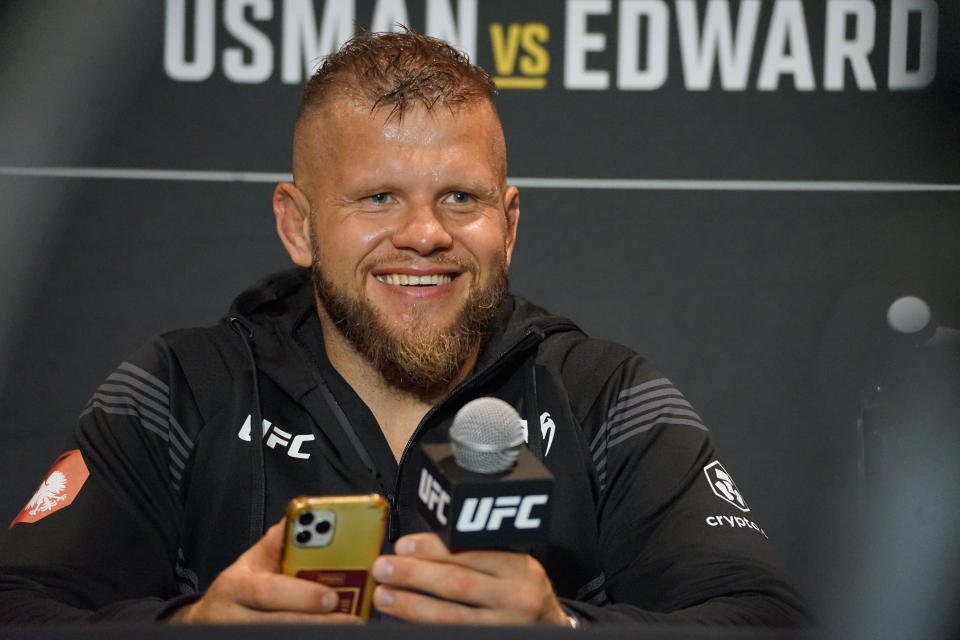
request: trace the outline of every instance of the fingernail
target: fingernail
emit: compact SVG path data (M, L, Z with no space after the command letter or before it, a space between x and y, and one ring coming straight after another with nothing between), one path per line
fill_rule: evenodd
M374 595L374 604L379 608L385 608L392 604L394 597L391 591L382 587L375 590Z
M391 562L385 558L381 557L374 562L372 568L372 572L375 579L380 580L386 579L393 575L394 568Z
M322 605L325 609L330 610L334 609L339 603L339 598L336 593L326 593L322 598Z
M395 550L398 555L408 555L413 553L416 545L413 539L407 538L402 538L395 544Z

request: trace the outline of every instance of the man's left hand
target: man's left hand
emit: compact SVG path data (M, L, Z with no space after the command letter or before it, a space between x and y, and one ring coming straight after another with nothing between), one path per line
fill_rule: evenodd
M382 613L412 621L442 624L485 624L514 625L538 622L568 625L568 619L555 594L542 566L529 555L505 551L481 550L451 552L435 533L421 533L400 537L395 546L395 555L380 556L373 565L373 575L380 584L374 592L374 604Z

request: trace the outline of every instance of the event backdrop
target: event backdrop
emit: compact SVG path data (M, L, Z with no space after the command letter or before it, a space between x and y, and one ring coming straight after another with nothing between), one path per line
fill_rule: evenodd
M32 494L92 391L117 362L156 332L217 321L235 294L260 275L286 267L288 260L273 232L271 190L290 170L291 132L300 86L318 60L359 29L388 30L403 25L453 41L495 76L508 146L510 180L521 188L521 227L512 276L512 289L580 323L586 330L646 353L684 391L708 423L753 512L828 625L894 634L903 624L930 634L949 619L943 593L956 586L958 478L956 334L960 308L960 3L934 0L676 0L499 0L172 0L134 3L126 0L0 1L0 514L10 519ZM931 318L915 313L917 333L897 333L886 320L889 304L906 294L924 299Z

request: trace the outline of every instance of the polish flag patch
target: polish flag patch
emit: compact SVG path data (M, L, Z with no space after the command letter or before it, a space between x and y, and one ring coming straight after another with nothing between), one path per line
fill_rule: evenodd
M11 523L10 527L20 522L33 523L71 504L90 475L81 453L78 449L66 452L59 457L31 499Z

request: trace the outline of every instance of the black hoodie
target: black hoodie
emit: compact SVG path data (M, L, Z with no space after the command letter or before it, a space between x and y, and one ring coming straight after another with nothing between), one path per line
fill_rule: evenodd
M422 418L398 465L373 415L327 360L307 273L297 269L272 276L239 296L226 319L214 327L176 331L152 340L129 358L99 387L82 415L61 459L0 542L0 621L153 620L194 599L276 520L292 496L381 493L391 502L387 552L399 535L428 529L416 509L419 444L444 441L456 410L474 397L497 396L514 406L531 427L529 446L555 476L550 543L533 549L565 607L585 622L786 625L808 624L807 609L775 559L761 526L716 456L707 428L679 392L645 359L618 345L589 338L573 324L514 296L508 296L488 332L472 374ZM257 422L265 425L261 442L255 436Z

